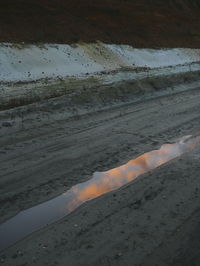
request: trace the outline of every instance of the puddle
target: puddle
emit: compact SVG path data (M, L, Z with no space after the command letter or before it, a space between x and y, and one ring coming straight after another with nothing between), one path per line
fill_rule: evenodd
M132 181L139 176L181 155L194 149L200 142L200 137L184 136L179 142L172 144L163 144L159 150L154 150L146 153L134 159L119 167L103 172L95 172L90 180L76 185L65 193L53 199L31 208L21 212L4 223L0 225L0 251L6 248L30 234L38 230L47 225L59 220L71 212L86 201L93 199L110 191L115 190Z

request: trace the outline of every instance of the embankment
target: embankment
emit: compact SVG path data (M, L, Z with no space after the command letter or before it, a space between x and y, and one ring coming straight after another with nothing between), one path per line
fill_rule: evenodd
M0 47L0 109L2 110L39 102L48 99L65 96L66 104L70 105L87 104L106 104L107 102L131 100L136 96L154 92L172 90L177 85L188 85L199 80L200 63L200 49L136 49L127 45L111 45L100 43L95 44L57 45L50 44L42 45L1 44Z

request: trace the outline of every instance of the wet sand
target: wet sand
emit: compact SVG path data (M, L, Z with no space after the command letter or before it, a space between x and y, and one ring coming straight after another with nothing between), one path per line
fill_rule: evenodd
M196 88L176 93L175 87L173 95L158 95L158 97L141 100L137 102L125 102L121 105L112 105L108 108L96 110L92 109L83 115L77 110L70 117L69 110L65 105L62 97L49 102L38 103L34 106L27 106L1 111L0 134L0 221L3 222L20 211L38 204L59 195L78 183L88 180L95 171L105 171L123 164L129 160L153 149L158 149L163 143L173 143L179 138L186 135L200 135L200 88L197 84ZM142 176L135 181L118 190L86 203L60 221L47 227L0 253L0 264L6 265L104 265L199 265L199 195L200 183L199 152L190 155L186 155Z
M199 265L200 260L199 249L200 244L199 237L199 192L200 188L199 169L199 159L194 159L193 155L188 155L165 166L149 174L143 176L134 182L116 192L112 192L95 200L88 202L61 221L39 232L20 242L1 254L1 258L3 265L98 265Z

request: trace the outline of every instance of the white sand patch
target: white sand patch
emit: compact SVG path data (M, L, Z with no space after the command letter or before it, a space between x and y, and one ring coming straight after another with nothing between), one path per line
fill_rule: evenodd
M96 44L58 45L54 44L36 45L19 45L7 43L2 43L0 46L0 82L6 82L29 81L45 78L70 77L81 77L95 74L103 71L107 72L125 67L131 68L140 67L146 67L153 68L173 66L181 64L187 64L200 61L200 49L136 49L127 45L114 45L98 43Z
M200 49L175 48L173 49L136 49L130 46L126 45L107 45L108 48L114 53L118 55L123 59L126 64L133 65L141 67L151 67L149 68L165 67L172 66L200 61Z

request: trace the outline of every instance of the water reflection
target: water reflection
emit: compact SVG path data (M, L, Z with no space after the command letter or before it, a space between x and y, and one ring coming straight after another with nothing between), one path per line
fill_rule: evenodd
M133 180L139 176L181 155L186 152L188 152L195 148L200 142L200 137L193 138L190 136L185 136L177 143L164 145L158 150L154 150L144 154L134 159L119 167L103 172L95 172L90 180L86 182L78 184L73 187L68 191L60 196L31 208L21 212L20 213L4 223L0 225L0 250L1 250L9 246L33 232L40 229L46 225L57 221L75 209L83 203L87 201L95 198L108 192L116 189Z
M69 210L73 210L82 203L88 200L95 198L108 192L116 189L133 180L137 177L153 169L158 167L163 164L191 150L196 146L199 141L199 137L193 139L192 136L184 136L178 143L172 144L166 144L162 145L160 149L151 151L140 156L119 167L110 170L105 172L95 172L90 180L84 183L79 184L72 188L70 194L72 191L74 195L72 201L68 203L67 207Z

